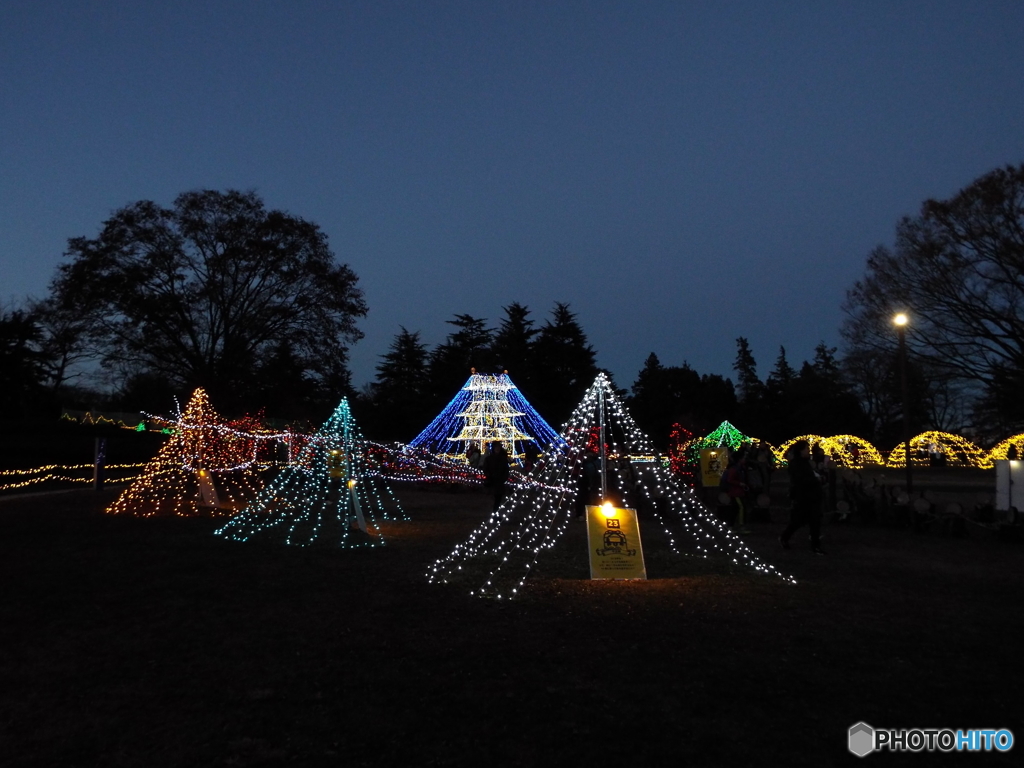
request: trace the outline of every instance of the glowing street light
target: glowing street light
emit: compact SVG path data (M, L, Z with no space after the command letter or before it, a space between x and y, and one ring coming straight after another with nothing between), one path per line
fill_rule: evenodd
M903 418L903 432L905 447L906 484L909 505L913 493L909 417L909 403L907 373L907 358L905 338L905 330L909 320L907 314L900 312L893 317L893 323L896 327L898 337L901 375L902 402Z

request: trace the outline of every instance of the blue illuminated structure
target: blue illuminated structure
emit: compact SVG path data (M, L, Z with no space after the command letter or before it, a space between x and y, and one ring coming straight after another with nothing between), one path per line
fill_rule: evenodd
M529 403L506 373L496 375L478 374L474 372L460 391L446 407L409 445L413 447L463 460L470 447L474 446L484 452L489 443L501 442L511 457L521 464L529 443L534 443L537 454L562 441L558 435Z
M284 543L303 546L322 542L341 547L378 546L384 544L378 520L409 519L372 465L376 459L355 425L347 400L343 399L330 419L310 437L294 462L282 470L245 509L226 523L216 534L235 541L246 541L260 535L282 536ZM388 515L385 498L393 505L396 512Z

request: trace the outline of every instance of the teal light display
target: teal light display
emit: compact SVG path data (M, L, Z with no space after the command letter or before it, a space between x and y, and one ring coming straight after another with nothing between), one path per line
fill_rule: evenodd
M371 465L374 460L352 417L347 400L343 399L329 420L310 437L296 458L269 483L250 504L214 533L234 541L247 541L256 537L276 537L291 545L307 546L316 543L347 548L362 546L379 546L385 543L380 527L380 521L409 519L387 485Z
M540 459L536 467L493 514L447 556L433 563L426 576L431 583L458 583L469 587L472 595L507 599L516 596L543 552L554 547L586 503L599 503L601 495L616 506L649 509L673 553L706 557L719 556L732 563L796 583L759 558L742 540L703 506L690 487L660 461L649 438L641 432L616 395L606 375L600 374L568 421L558 442ZM596 498L586 499L581 479L588 474L584 462L600 462L602 435L605 449L605 481L596 491Z

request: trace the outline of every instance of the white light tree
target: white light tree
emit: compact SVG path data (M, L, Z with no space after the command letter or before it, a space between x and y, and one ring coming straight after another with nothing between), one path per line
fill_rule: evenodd
M532 473L470 537L432 565L427 574L429 582L473 581L472 595L511 599L518 593L543 552L553 548L586 501L585 460L600 463L601 487L589 489L590 494L633 509L643 497L666 536L671 552L706 557L717 555L736 564L795 583L793 579L758 558L728 526L709 513L690 488L660 463L650 440L636 426L605 375L600 373L562 430L561 439L540 460ZM662 510L656 499L668 502Z

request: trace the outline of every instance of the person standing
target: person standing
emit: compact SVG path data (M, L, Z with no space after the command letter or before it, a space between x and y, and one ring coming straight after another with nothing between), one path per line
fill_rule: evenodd
M807 440L799 440L794 445L789 458L790 497L793 503L790 523L778 538L784 549L790 549L790 539L795 531L805 524L809 525L812 548L815 554L825 555L821 547L820 534L822 515L822 488L821 483L811 464L810 457L810 446Z
M489 446L483 464L486 485L492 489L494 497L493 511L497 511L504 500L506 493L506 484L510 474L509 455L501 442L491 442Z
M733 512L733 520L741 531L745 531L745 514L744 501L748 491L746 456L746 449L741 446L730 458L729 465L723 475L721 486L730 499L730 506Z
M588 450L584 456L582 462L573 474L578 476L578 486L575 507L576 519L581 520L586 519L586 507L599 505L601 501L601 474L597 452Z
M755 465L757 473L760 474L761 486L764 493L770 493L771 480L771 476L775 468L775 461L771 450L763 440L759 442L755 456Z

